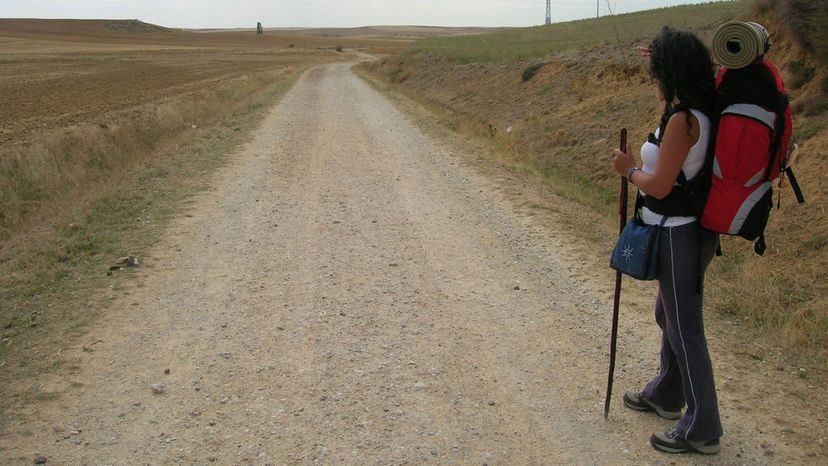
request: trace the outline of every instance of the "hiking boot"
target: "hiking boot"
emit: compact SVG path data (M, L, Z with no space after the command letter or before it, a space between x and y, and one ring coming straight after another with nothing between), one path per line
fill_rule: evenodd
M657 450L669 453L687 453L689 452L710 455L719 453L720 449L720 443L718 438L712 440L701 442L690 441L680 437L677 431L673 428L663 433L656 433L651 436L650 443Z
M641 392L626 392L623 397L623 400L626 407L633 410L656 413L660 417L670 420L675 420L680 418L682 414L681 411L668 411L648 401L641 396Z

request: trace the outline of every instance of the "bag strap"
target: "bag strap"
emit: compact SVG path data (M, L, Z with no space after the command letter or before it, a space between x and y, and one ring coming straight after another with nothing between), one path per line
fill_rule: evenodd
M785 95L780 93L777 109L773 109L776 115L775 127L773 131L773 140L769 148L769 160L766 168L764 177L765 181L770 181L770 175L772 171L774 162L780 147L784 132L787 119L786 110L789 103L788 97ZM784 165L784 156L780 160L780 170Z
M801 189L791 167L789 166L784 169L784 173L785 172L792 189L793 190L799 204L805 203L805 199Z
M757 255L762 256L763 256L767 248L766 242L764 234L760 235L754 246L754 250Z
M642 195L640 190L637 190L635 203L634 206L634 213L633 215L636 220L643 224L644 223L641 214L642 209L645 205L644 196ZM658 225L661 229L666 222L669 216L668 215L658 214L662 215L662 219L659 225Z
M636 197L634 205L633 217L637 220L642 221L641 216L641 210L644 205L644 199L642 195L640 190L636 190Z

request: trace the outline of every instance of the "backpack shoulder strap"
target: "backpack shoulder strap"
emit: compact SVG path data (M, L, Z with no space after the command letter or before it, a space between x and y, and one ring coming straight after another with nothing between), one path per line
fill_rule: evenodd
M787 109L789 105L789 100L780 74L771 61L763 59L759 62L765 70L770 73L776 87L777 95L777 101L772 110L776 113L776 119L773 134L773 140L770 146L769 157L769 162L765 174L765 179L768 180L773 169L773 164L781 145L787 124ZM784 161L784 157L780 157L780 170Z

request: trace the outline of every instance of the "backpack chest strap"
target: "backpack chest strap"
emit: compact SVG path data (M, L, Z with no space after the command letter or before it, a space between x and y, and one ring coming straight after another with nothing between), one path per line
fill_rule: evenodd
M766 125L772 132L775 128L777 115L773 112L766 110L758 105L742 103L729 105L722 111L722 115L737 115L753 119Z

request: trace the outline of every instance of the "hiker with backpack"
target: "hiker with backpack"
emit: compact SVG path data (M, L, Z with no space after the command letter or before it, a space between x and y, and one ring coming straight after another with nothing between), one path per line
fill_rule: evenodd
M704 331L702 306L704 272L718 248L718 234L701 227L697 210L683 185L695 177L704 166L710 143L714 140L716 117L714 67L709 50L695 35L665 27L654 39L643 55L648 56L661 112L660 123L641 148L642 167L637 166L630 149L614 151L614 169L640 190L636 208L644 225L661 225L656 248L658 291L655 304L655 319L662 331L659 374L640 391L628 392L623 397L625 406L634 410L654 413L660 417L678 421L670 430L653 434L649 442L657 450L672 453L693 452L707 454L718 453L722 431L712 367Z

